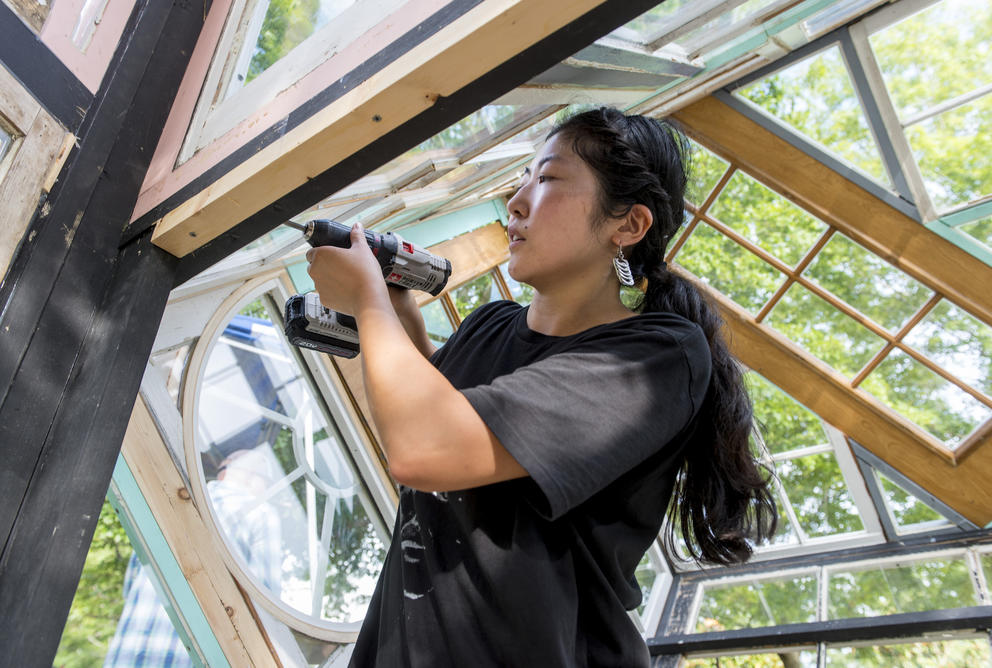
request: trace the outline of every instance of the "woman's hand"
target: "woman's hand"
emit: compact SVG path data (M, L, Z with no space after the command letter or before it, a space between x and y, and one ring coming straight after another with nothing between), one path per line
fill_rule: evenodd
M307 272L313 280L323 306L356 317L364 303L387 296L381 268L368 246L361 225L356 223L351 230L351 247L347 249L325 246L309 249L305 255L309 264Z

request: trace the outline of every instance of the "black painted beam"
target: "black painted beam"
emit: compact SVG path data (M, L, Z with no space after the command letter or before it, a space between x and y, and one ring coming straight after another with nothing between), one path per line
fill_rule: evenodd
M655 638L647 641L651 655L667 655L697 652L732 651L782 647L820 643L847 643L892 640L919 636L928 633L947 631L973 631L988 632L992 627L992 605L943 610L932 610L875 617L846 619L807 623L682 635Z
M103 84L78 129L79 146L70 156L56 186L29 229L30 241L23 243L0 289L0 578L0 666L51 666L143 373L177 267L176 259L141 238L121 250L118 241L136 202L142 180L206 14L203 2L167 2L138 0Z

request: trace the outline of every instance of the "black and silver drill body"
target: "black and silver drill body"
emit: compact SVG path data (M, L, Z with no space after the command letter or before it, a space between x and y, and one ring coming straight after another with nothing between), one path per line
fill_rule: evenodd
M286 302L285 330L291 344L345 357L353 357L359 353L357 325L353 317L333 311L322 306L316 293L312 292L305 295L295 295ZM403 288L423 290L436 297L444 288L452 271L450 260L437 256L389 232L382 234L364 231L365 238L380 266L386 282ZM302 225L288 221L287 225L301 230L312 247L327 246L351 248L351 228L335 221L318 219Z

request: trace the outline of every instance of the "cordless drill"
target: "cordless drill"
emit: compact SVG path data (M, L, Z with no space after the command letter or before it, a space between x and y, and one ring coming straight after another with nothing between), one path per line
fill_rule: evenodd
M353 317L323 307L316 292L311 292L304 295L294 295L285 304L285 332L291 344L347 358L355 357L359 351L357 324ZM380 265L386 282L406 289L419 289L436 296L444 289L452 270L450 260L435 255L389 232L382 234L364 231L366 241ZM327 246L351 248L350 227L330 220L318 219L302 225L290 221L285 224L302 231L306 240L312 247Z

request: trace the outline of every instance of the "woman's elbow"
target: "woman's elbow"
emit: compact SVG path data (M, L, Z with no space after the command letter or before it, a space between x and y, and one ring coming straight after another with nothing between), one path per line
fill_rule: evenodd
M385 443L390 476L398 483L410 488L425 492L442 491L438 486L437 466L431 463L430 458L422 449L406 441L403 448L390 447L389 443Z

